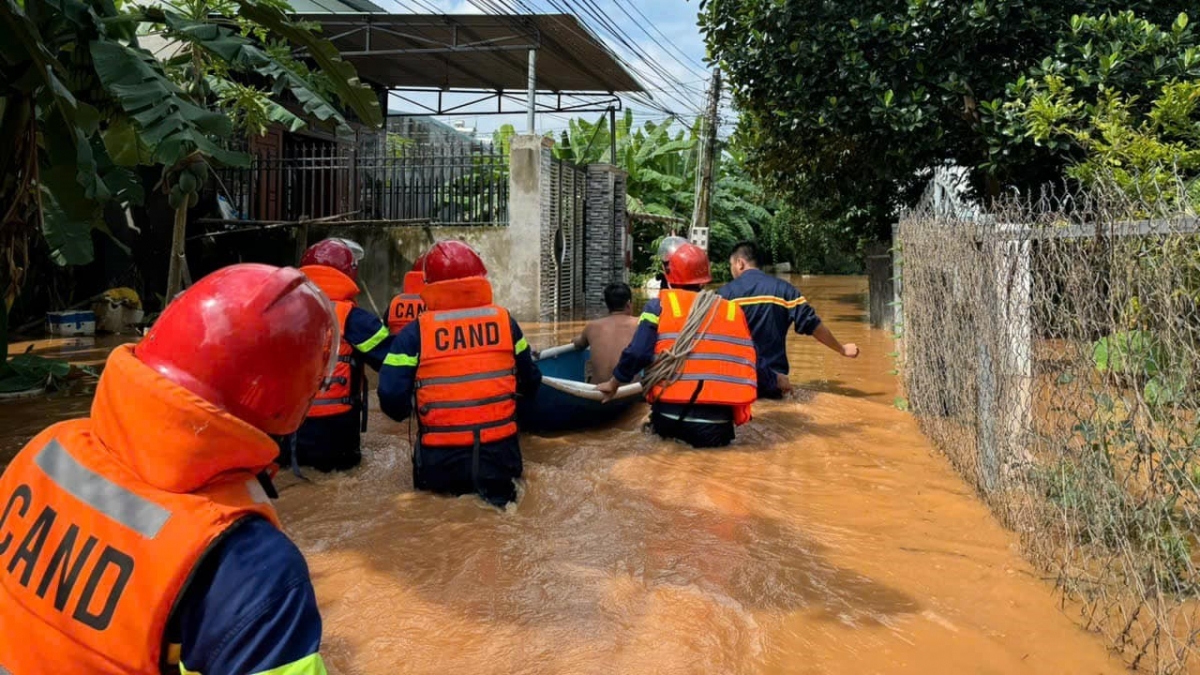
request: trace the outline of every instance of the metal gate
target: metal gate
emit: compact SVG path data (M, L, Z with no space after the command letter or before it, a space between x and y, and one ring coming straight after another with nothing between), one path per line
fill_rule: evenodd
M569 320L583 316L584 307L586 214L585 201L587 182L587 169L556 158L551 164L551 211L553 258L554 264L552 303L554 320Z

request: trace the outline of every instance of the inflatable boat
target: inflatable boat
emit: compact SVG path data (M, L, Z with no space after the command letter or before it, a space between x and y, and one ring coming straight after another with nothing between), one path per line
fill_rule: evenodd
M640 384L633 383L620 387L613 400L601 403L602 395L593 383L586 382L590 350L577 350L570 344L542 351L536 361L543 375L542 385L534 398L519 401L518 412L522 431L567 431L598 426L614 421L640 399L642 389Z

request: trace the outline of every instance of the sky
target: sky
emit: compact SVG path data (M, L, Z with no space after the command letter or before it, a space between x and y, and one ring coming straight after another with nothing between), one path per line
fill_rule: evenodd
M432 9L449 14L481 14L486 7L509 6L515 14L531 8L541 13L560 13L559 7L570 6L578 19L611 50L632 66L631 72L663 107L690 121L703 109L711 70L704 63L705 50L701 33L696 24L698 0L372 0L392 13L429 13ZM485 135L507 122L523 130L526 124L524 115L509 116L460 114L438 118L448 124L460 120ZM557 132L567 128L568 114L539 113L537 132ZM633 109L637 121L664 121L669 114L624 98L622 106ZM585 13L589 10L602 13L636 50L627 48L604 25ZM722 108L722 135L731 130L735 114L728 108L726 95ZM389 107L394 110L405 108L405 102L393 97ZM583 117L594 120L600 113L581 113Z

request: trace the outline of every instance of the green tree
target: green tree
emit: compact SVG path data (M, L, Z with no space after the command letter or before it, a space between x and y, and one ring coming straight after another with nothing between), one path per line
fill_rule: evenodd
M824 0L702 0L700 18L711 57L726 71L741 115L739 130L753 173L768 187L819 221L848 223L856 233L883 238L897 209L915 200L933 168L951 163L969 168L977 192L996 194L1000 185L1033 186L1061 175L1065 160L1036 146L993 143L982 102L1003 101L1009 85L1071 37L1071 16L1127 8L1159 26L1169 25L1193 0L971 0L953 3L939 0L865 0L858 2L828 2Z
M1178 192L1180 178L1194 190L1200 171L1200 39L1183 13L1166 29L1128 12L1092 17L1080 16L1072 18L1070 38L1059 43L1053 54L1007 88L1006 102L989 104L987 112L1000 140L1014 148L1033 146L1068 164L1067 175L1088 184L1114 180L1119 187L1132 193L1168 195Z
M139 165L162 166L162 179L156 187L170 193L181 247L183 217L206 177L209 163L245 165L249 157L224 149L238 122L242 130L260 131L267 122L281 122L294 130L304 122L276 102L283 93L294 99L305 115L332 125L346 125L333 100L353 110L364 123L378 125L381 121L378 99L329 43L285 16L286 5L275 0L189 1L152 7L119 8L112 0L0 0L0 137L13 140L11 151L0 155L0 203L7 205L0 227L0 244L10 251L5 300L10 307L28 264L28 240L41 230L57 263L65 265L91 261L91 229L102 228L104 205L127 206L141 202L145 192L133 169ZM177 52L162 62L139 44L139 29L159 33ZM295 47L304 50L315 71L290 56Z

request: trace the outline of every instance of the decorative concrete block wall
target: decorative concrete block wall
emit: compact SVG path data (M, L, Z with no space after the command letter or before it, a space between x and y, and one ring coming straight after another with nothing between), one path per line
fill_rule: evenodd
M603 289L607 284L617 281L628 281L628 271L625 252L627 232L625 204L625 173L615 166L602 164L588 166L586 205L585 280L584 288L585 302L585 311L588 317L600 315L607 311L603 298Z

